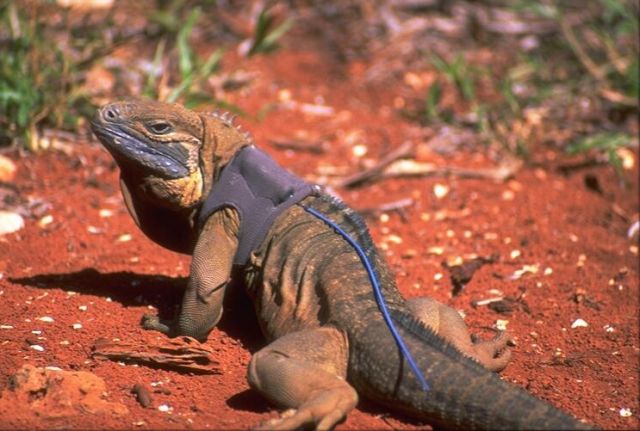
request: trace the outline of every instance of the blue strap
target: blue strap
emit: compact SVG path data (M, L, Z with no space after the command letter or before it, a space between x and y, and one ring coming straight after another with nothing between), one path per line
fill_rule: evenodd
M334 222L314 209L303 205L300 206L305 210L321 220L331 227L338 233L354 248L364 265L373 288L375 298L379 308L388 327L398 346L413 372L419 381L424 391L429 391L430 387L422 372L420 371L401 336L398 332L387 309L379 282L370 261L361 246Z

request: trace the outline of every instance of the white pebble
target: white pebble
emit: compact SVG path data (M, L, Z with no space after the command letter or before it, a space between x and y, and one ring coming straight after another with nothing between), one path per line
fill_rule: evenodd
M107 218L112 216L114 212L108 209L100 209L99 212L99 216L103 218Z
M54 218L51 214L48 214L40 219L37 223L40 228L45 228L45 227L53 222Z
M42 331L40 330L32 330L31 333L35 335L41 335L42 333Z
M435 184L433 188L433 192L435 196L437 199L441 199L445 197L449 192L449 190L450 190L448 186L443 184Z
M511 251L510 256L511 259L515 259L521 256L521 254L520 250L515 249Z
M433 247L429 247L427 251L429 254L438 255L442 255L444 252L444 248L439 246L431 246Z
M173 408L168 405L164 404L162 404L158 406L158 410L162 412L169 412L173 410Z
M512 201L515 197L515 193L511 190L506 190L502 192L501 196L503 200L508 201Z
M12 212L6 211L0 211L0 235L12 233L17 231L23 228L25 224L23 218L20 214Z
M388 235L385 239L390 242L396 244L402 244L403 241L401 237L397 235L393 234L389 235Z
M55 366L46 366L45 369L51 371L63 371L62 368Z
M37 351L41 352L45 350L44 347L43 347L39 345L30 345L30 348Z
M0 325L0 329L12 329L15 328L11 325Z
M621 408L619 411L620 416L623 417L630 417L632 416L632 412L631 409L627 408Z
M78 330L82 328L82 325L79 323L74 323L73 325L72 323L72 328L76 330Z
M587 322L584 320L580 318L578 318L571 324L571 328L574 329L580 327L587 327L589 326Z
M507 320L497 319L495 325L497 329L502 331L506 331L507 327L507 324L510 322Z
M50 323L54 322L54 319L52 317L48 316L41 316L43 317L39 317L37 320L44 322Z
M130 234L122 234L117 238L117 242L127 242L132 240L132 235Z
M85 305L82 305L78 306L78 309L81 311L85 311L87 310L87 306Z
M101 229L94 226L89 226L88 225L87 230L90 234L99 234L103 231Z
M356 157L360 158L367 154L368 150L368 148L364 145L360 144L352 147L352 154Z

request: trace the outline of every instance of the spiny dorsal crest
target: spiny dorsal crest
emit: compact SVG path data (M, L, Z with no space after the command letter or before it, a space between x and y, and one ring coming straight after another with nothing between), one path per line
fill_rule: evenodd
M224 111L215 109L217 110L201 113L222 122L227 125L234 128L238 132L248 141L253 144L253 138L249 131L244 130L241 126L235 123L237 116L228 111Z

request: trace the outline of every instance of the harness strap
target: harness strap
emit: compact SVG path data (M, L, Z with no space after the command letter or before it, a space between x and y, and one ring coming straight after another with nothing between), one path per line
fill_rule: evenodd
M319 212L312 208L303 205L299 205L305 210L321 220L332 228L339 234L354 248L365 267L372 285L376 301L385 321L403 356L406 358L409 365L422 387L423 391L429 391L430 387L425 377L415 362L402 337L398 332L388 311L377 276L367 255L357 242L345 231L337 224Z

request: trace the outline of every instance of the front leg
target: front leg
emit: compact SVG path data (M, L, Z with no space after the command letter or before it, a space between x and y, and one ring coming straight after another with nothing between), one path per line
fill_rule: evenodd
M233 261L237 248L238 217L236 212L231 209L223 209L213 214L207 221L200 234L194 251L188 283L183 299L180 312L176 319L169 321L162 320L152 315L144 315L142 322L143 328L162 332L171 337L186 335L203 341L222 316L222 305L226 288L230 279Z

